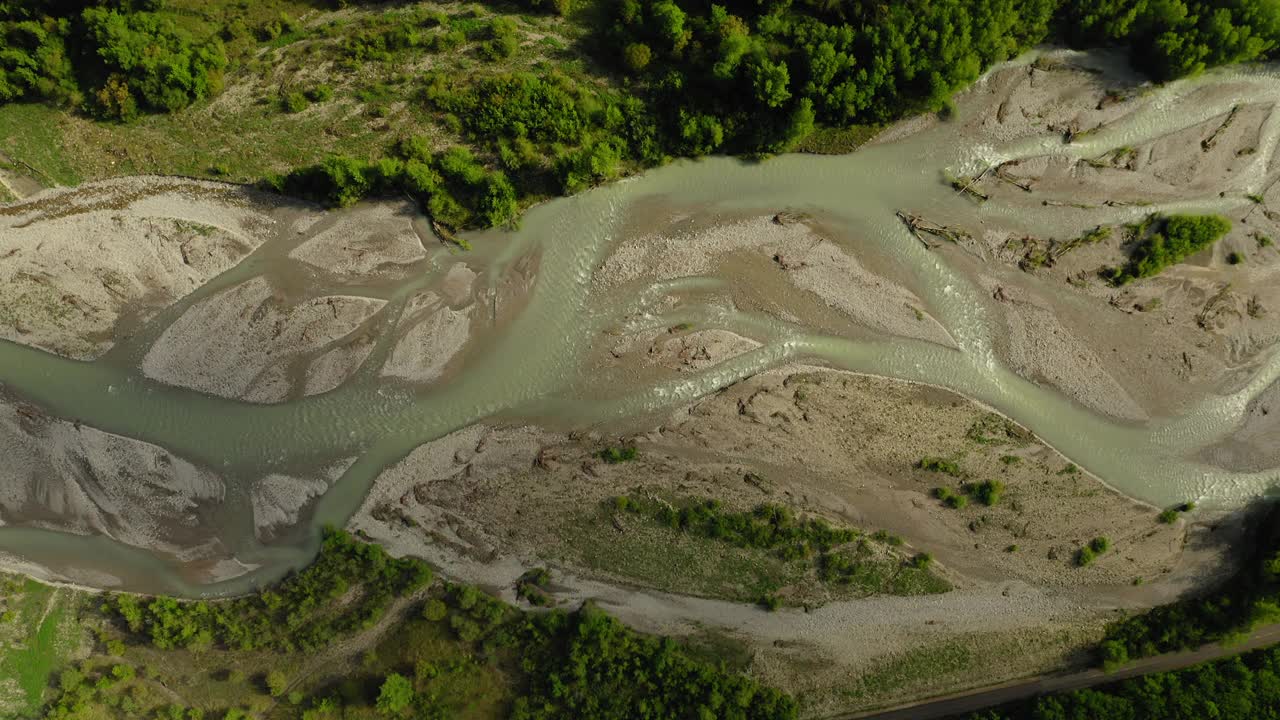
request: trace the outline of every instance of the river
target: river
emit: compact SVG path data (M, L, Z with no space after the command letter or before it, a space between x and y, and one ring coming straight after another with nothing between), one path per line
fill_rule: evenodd
M1226 508L1271 490L1280 472L1231 473L1190 460L1195 450L1227 435L1241 420L1247 402L1280 378L1280 357L1274 354L1233 394L1208 398L1180 415L1140 424L1111 419L1006 369L993 347L991 320L973 283L910 235L894 213L908 204L930 217L1002 217L999 204L975 205L938 180L942 170L968 176L1005 161L1046 155L1091 158L1113 147L1136 145L1227 111L1236 104L1280 101L1280 79L1267 71L1219 73L1153 90L1126 120L1070 144L1050 133L997 147L968 144L949 123L840 157L786 155L755 164L722 157L680 162L570 198L549 201L528 211L516 231L475 233L469 239L490 283L521 256L538 256L535 286L517 317L480 345L462 372L445 385L415 390L363 373L332 392L271 406L219 398L149 380L137 369L137 348L121 348L94 362L79 362L11 342L0 342L0 386L49 414L165 447L184 459L217 470L228 482L227 498L208 518L238 560L257 569L217 584L188 581L173 561L101 536L79 536L35 528L0 527L0 549L46 567L87 567L119 578L127 588L192 596L243 593L309 561L323 524L342 525L358 507L379 472L422 443L488 418L547 417L578 428L686 403L744 377L793 361L815 362L851 371L941 386L990 406L1030 429L1076 463L1127 495L1159 505L1190 499ZM673 319L648 308L663 288L621 300L596 296L592 273L636 223L636 210L665 202L728 215L791 208L808 213L903 275L954 340L955 349L904 338L862 340L819 334L774 317L710 307L683 311L686 317L763 341L762 347L707 370L651 385L603 393L582 376L585 356L603 329L623 323L666 323ZM359 458L308 515L306 525L269 546L255 541L245 487L264 473L310 470L350 456ZM1264 129L1253 170L1235 180L1241 192L1149 207L1111 207L1091 210L1051 207L1018 222L1045 232L1072 232L1099 224L1127 222L1158 210L1221 211L1240 207L1239 197L1263 184L1280 130L1275 112ZM153 323L169 322L196 299L252 276L284 249L267 247ZM1237 90L1217 107L1183 101L1204 83L1231 83ZM414 277L384 292L388 333L402 299L431 278ZM691 278L681 282L715 284L718 278Z

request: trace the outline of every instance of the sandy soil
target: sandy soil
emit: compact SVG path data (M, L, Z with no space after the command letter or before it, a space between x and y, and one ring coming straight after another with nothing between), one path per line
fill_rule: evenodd
M287 375L296 361L313 354L321 358L310 366L305 388L313 392L333 389L352 373L372 346L358 335L358 330L386 303L381 300L357 297L329 296L310 298L295 304L277 293L266 278L256 278L199 302L169 327L143 359L142 368L149 377L173 384L227 397L243 398L258 402L278 402L287 398L290 387Z
M130 545L155 548L168 552L204 548L216 535L216 529L202 526L201 509L221 502L225 491L222 481L216 474L177 457L159 447L49 417L29 405L0 401L0 446L10 460L0 472L0 524L18 523L30 527L47 527L80 534L104 534Z
M1242 177L1249 166L1271 108L1245 104L1226 114L1141 144L1075 162L1050 154L1002 168L1006 182L993 169L972 187L990 196L976 224L964 228L981 241L976 254L950 244L939 249L952 261L966 266L996 297L1008 329L1001 351L1024 377L1059 388L1091 407L1131 420L1176 413L1205 395L1235 390L1280 338L1280 318L1270 310L1280 305L1280 252L1259 239L1280 236L1280 218L1268 206L1279 199L1273 176L1264 181L1261 205L1248 201ZM1139 110L1148 88L1137 85L1131 71L1105 57L1058 53L1041 66L998 70L962 98L959 116L976 143L994 143L1073 129L1079 133L1105 127ZM1116 289L1099 279L1097 270L1126 261L1126 232L1118 220L1108 240L1063 251L1042 265L1027 259L1083 234L1108 214L1140 220L1144 204L1235 197L1231 233L1209 250L1156 276ZM1043 237L1031 219L1048 217L1068 232ZM1231 88L1208 85L1183 102L1210 101ZM1233 267L1226 258L1238 251L1245 261Z
M314 236L291 253L290 257L330 272L367 277L386 271L399 270L425 260L427 256L420 238L411 226L411 219L416 213L410 204L403 202L367 203L358 214L347 214L329 227Z
M135 178L99 183L79 189L47 191L19 205L0 209L0 336L81 360L98 356L129 330L128 322L145 319L231 267L277 232L304 227L315 218L296 217L286 201L224 185L152 178Z

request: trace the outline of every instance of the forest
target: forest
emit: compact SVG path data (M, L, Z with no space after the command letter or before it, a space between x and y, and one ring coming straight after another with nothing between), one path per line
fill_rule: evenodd
M1280 5L1264 0L922 0L914 2L832 2L828 0L657 0L525 0L489 4L495 11L559 14L582 29L582 41L571 49L605 74L588 84L545 64L526 72L499 69L520 45L513 16L502 14L484 23L473 13L423 12L381 32L356 34L345 41L340 65L380 62L411 47L449 53L465 43L491 71L464 74L427 71L405 79L414 101L461 141L457 148L409 149L392 141L379 156L335 158L261 179L272 187L340 206L370 194L410 194L447 229L511 224L521 206L546 195L571 193L674 158L720 153L762 156L791 149L816 128L882 124L916 112L949 112L949 96L973 82L987 67L1041 42L1128 46L1136 63L1156 80L1169 80L1228 63L1266 59L1280 41ZM111 122L129 122L143 113L176 113L217 94L258 43L279 44L304 34L289 16L255 29L245 27L231 3L220 10L221 30L195 32L161 0L0 1L0 102L47 102ZM293 112L306 108L309 95L294 91L284 103ZM354 5L356 0L315 0L317 9ZM312 90L313 98L331 97L332 89Z
M1274 720L1280 717L1280 649L1269 648L1241 656L1200 665L1178 671L1150 674L1098 688L1045 696L1024 704L969 715L965 720L1203 720L1209 718L1220 720Z

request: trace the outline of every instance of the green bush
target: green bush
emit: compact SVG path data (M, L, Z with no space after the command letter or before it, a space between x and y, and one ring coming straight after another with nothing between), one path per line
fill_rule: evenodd
M1138 241L1128 265L1123 268L1113 268L1106 272L1108 278L1114 285L1122 285L1136 279L1154 276L1170 265L1180 262L1187 257L1213 244L1231 229L1230 221L1220 216L1212 215L1175 215L1162 218L1151 218L1141 226Z
M962 509L968 505L968 498L964 495L955 491L948 487L937 487L934 491L934 496L942 502L946 506L953 509Z
M98 92L99 108L113 116L120 116L122 94L127 93L139 107L155 111L172 112L186 107L195 101L215 94L222 89L222 72L228 62L220 40L214 37L199 43L168 19L155 13L143 12L124 13L99 7L92 7L83 11L82 20L86 34L97 60L101 62L103 75L109 77L108 85Z
M605 462L609 464L616 464L630 461L636 458L638 453L637 449L633 446L628 446L624 447L608 447L598 453L598 456Z
M299 91L293 91L286 94L282 99L282 104L286 112L291 113L298 113L304 111L309 107L310 103L307 96L303 93Z
M1280 704L1280 686L1275 681L1280 666L1280 648L1273 647L1168 672L1155 672L1089 689L1050 694L982 713L967 716L967 720L1200 720L1210 718L1221 720L1260 720L1273 717ZM1104 669L1113 670L1128 662L1129 657L1122 645L1112 644L1101 652Z
M427 620L433 622L438 622L444 620L448 614L448 608L444 601L437 598L431 598L425 603L423 611L423 617Z
M332 87L328 85L322 84L310 89L307 93L307 99L313 102L320 103L330 101L334 96L334 91Z
M1089 546L1085 546L1078 550L1075 557L1075 564L1080 567L1084 567L1089 565L1096 559L1097 553Z
M980 483L970 486L969 490L978 501L987 506L993 506L997 504L1002 497L1005 488L1003 483L997 480L987 480Z
M266 674L265 681L269 694L273 697L280 697L284 695L289 685L287 676L281 670L271 670Z
M953 461L941 458L929 457L925 457L915 463L917 468L928 471L941 473L957 477L962 475L960 467Z

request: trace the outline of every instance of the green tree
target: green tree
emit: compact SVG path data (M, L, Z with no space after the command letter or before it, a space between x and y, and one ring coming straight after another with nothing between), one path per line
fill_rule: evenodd
M411 705L414 699L414 691L411 681L402 675L394 673L386 677L380 689L376 704L377 708L380 713L389 717L399 716Z

